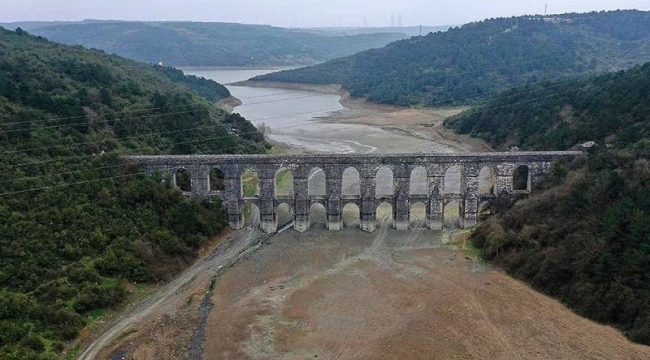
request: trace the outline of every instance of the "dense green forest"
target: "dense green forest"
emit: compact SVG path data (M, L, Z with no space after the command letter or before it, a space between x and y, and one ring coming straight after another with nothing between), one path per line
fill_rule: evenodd
M489 96L517 85L550 79L624 69L650 60L650 13L638 11L616 11L584 14L569 14L545 17L532 16L492 19L469 24L442 32L395 42L381 49L370 50L351 56L309 67L260 76L253 80L325 84L340 84L353 95L373 102L409 106L444 106L474 104L485 101Z
M495 96L485 104L446 120L445 125L462 134L467 134L484 139L497 148L504 149L514 146L527 150L563 150L588 141L595 141L601 146L623 148L640 140L650 138L650 62L632 69L583 79L549 81L512 89Z
M290 29L261 25L249 25L229 23L167 22L111 22L87 21L78 23L46 23L41 27L34 23L30 23L30 32L61 43L99 49L139 61L150 63L163 63L175 66L284 66L307 65L353 54L364 50L382 47L391 42L409 37L402 33L382 33L334 36L330 34L318 34L308 30Z
M74 339L85 324L102 309L119 305L134 284L164 281L195 258L197 249L224 228L225 222L219 204L201 203L185 198L173 188L167 174L143 174L141 169L124 166L118 154L257 153L268 150L263 137L250 123L238 115L230 115L214 106L213 101L227 95L220 84L195 78L184 78L174 70L154 67L97 51L57 44L21 31L13 32L0 29L0 170L0 359L53 359L59 357L66 341Z
M590 149L591 154L568 164L555 164L552 177L544 184L544 190L517 204L509 210L482 223L471 235L473 243L481 249L484 257L499 265L515 276L529 282L538 289L558 298L577 312L598 321L620 327L632 340L650 345L650 63L630 70L580 80L558 81L514 89L499 95L492 101L448 121L447 125L459 132L481 137L500 150L516 144L527 150L567 149L588 140L597 143Z

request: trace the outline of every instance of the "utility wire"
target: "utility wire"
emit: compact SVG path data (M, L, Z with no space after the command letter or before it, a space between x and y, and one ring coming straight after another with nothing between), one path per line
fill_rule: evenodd
M504 107L511 106L528 103L534 101L546 99L553 96L565 93L575 92L582 89L575 89L564 92L554 94L517 103L509 104L494 108L480 108L474 111L469 110L468 113L474 114L475 113L485 112ZM289 116L303 115L301 114L294 114L292 115L284 115L275 117L259 119L255 121L262 121L276 118L291 117ZM542 89L536 89L528 91L519 92L511 96L518 95L539 91L545 90L546 88ZM340 110L338 107L333 109L310 112L308 113L317 113L327 111L331 111ZM642 75L643 74L636 74L621 78L624 80L632 78ZM597 85L611 81L617 79L615 78L595 84ZM21 166L28 165L36 163L29 163L27 164L18 164L13 166ZM140 135L135 135L132 137L146 136L146 134L142 134ZM556 87L562 85L556 85L548 88ZM106 141L112 141L111 139ZM75 146L74 144L69 146Z
M160 110L193 107L205 108L204 104L191 104L187 105L183 105L167 107L162 107L134 110L116 111L107 113L99 114L99 116L113 115L127 113L133 113ZM88 117L85 115L79 115L81 116L62 117L6 123L0 123L0 125L14 125L26 123L36 123L75 119ZM322 94L320 93L317 95L310 95L302 97L296 97L272 100L267 102L261 102L242 104L245 106L269 103L269 102L284 101L319 96ZM549 56L517 63L503 64L504 67L509 67L513 65L529 63L537 61L544 60L551 58L556 58L559 56ZM249 99L275 96L283 94L290 94L301 90L295 90L273 94L269 94L265 95L248 97L242 99ZM477 71L475 70L467 70L467 71L445 74L448 76L454 76ZM480 84L490 82L494 82L495 78L473 84ZM369 84L366 82L359 82L357 83L348 84L345 86L353 86L359 84ZM472 85L468 86L455 87L456 89L461 88L475 87ZM482 96L480 95L467 97L468 98L477 98ZM432 73L444 73L444 70L440 70ZM510 76L503 76L495 79L504 79ZM77 125L75 124L60 124L63 126ZM453 100L455 99L446 99L442 101ZM562 50L559 50L554 53L560 52ZM604 60L597 59L599 60L604 62ZM85 122L79 124L86 124Z
M571 90L557 93L542 97L496 107L484 109L474 112L470 112L470 114L491 111L497 109L529 103L535 101L549 98L563 94L583 90L581 88ZM115 165L117 166L102 167L83 169L63 173L46 175L33 177L19 178L0 182L0 183L13 182L26 179L42 178L79 172L103 169L113 167L120 167L126 165ZM201 142L212 140L220 139L225 137L214 137L205 139L193 140L169 144L170 145ZM301 124L276 128L276 130L301 127L307 125ZM616 77L597 84L601 84L618 79ZM641 75L640 74L622 78L625 79ZM87 156L71 157L74 158L79 158L92 156L96 155L91 155ZM31 189L34 191L44 189L42 188ZM0 194L1 196L17 192L9 192L11 193ZM23 192L30 191L30 189L18 191ZM229 149L227 148L223 148L218 150L221 151ZM322 110L314 112L322 112L328 110ZM246 134L246 132L239 134L241 135ZM76 183L71 183L70 185L78 184ZM256 133L256 131L248 133ZM234 149L238 147L230 147ZM57 159L56 161L61 159Z
M35 165L54 162L78 158L85 158L94 157L98 155L91 154L91 155L72 156L61 158L26 163L10 165L0 166L0 169L5 168L19 167L31 165ZM331 109L326 109L314 111L277 116L258 119L257 121L261 121L282 118L294 116L335 111L338 110L342 110L339 108L329 108ZM304 124L297 124L299 125L285 126L287 127L275 128L276 129L285 129L298 127L305 126ZM241 135L258 133L258 130L248 132L243 132L236 135ZM235 135L231 134L230 135L221 137L222 138L226 138ZM50 147L44 147L40 149L47 149ZM116 139L106 140L107 141L112 141ZM169 145L173 145L173 143Z

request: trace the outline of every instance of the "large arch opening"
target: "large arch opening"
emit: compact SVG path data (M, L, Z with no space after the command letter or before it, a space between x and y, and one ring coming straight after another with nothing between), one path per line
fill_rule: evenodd
M192 192L192 185L191 174L186 168L180 168L176 170L174 176L175 186L179 189L184 192Z
M428 195L429 191L428 182L428 177L427 170L423 167L416 167L411 173L410 178L409 185L410 183L409 190L410 195Z
M221 192L225 191L225 175L221 169L217 168L212 168L209 173L209 191Z
M425 204L421 202L417 202L411 206L410 211L410 223L412 228L417 229L427 229L427 213Z
M260 212L258 207L254 204L247 202L245 202L243 208L244 226L247 228L254 228L259 227L260 221Z
M348 167L350 168L345 169L342 175L342 196L361 196L360 183L360 177L359 173L357 169L353 167Z
M285 203L281 203L276 209L277 223L278 228L280 228L286 226L286 225L294 220L293 213L291 208L289 204Z
M393 214L393 210L392 205L386 202L382 202L376 209L376 219L380 226L392 226L394 217Z
M450 202L445 206L444 211L444 223L445 227L452 229L456 229L460 227L460 205L459 201L455 200Z
M376 197L380 198L394 195L394 179L392 170L388 167L384 166L379 169L376 175Z
M444 194L461 194L461 167L458 165L454 165L446 170L444 180Z
M513 174L513 191L530 191L530 174L528 166L522 165L516 168Z
M327 215L325 207L319 203L315 203L311 205L309 212L310 222L310 228L325 229L327 226Z
M322 169L318 168L314 168L309 171L308 177L308 196L326 196L326 174Z
M275 175L275 196L294 196L294 185L293 176L290 170L286 168L280 168Z
M259 176L257 172L254 168L248 167L242 172L241 177L241 192L244 197L254 197L260 195Z
M360 227L360 209L356 204L352 203L347 203L343 208L343 223L344 227Z
M479 195L495 195L496 173L494 169L490 166L484 166L479 173Z

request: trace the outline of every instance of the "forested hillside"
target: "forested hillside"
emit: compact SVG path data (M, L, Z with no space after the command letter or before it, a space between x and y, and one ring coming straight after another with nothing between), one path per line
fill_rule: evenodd
M497 96L495 100L448 121L447 125L458 131L487 139L496 149L517 145L527 150L567 149L588 140L596 142L589 156L569 164L556 164L552 178L545 185L544 191L516 204L512 209L481 224L471 236L475 245L482 249L483 256L501 266L513 275L529 282L535 287L558 298L579 313L601 322L619 327L633 340L650 345L650 160L650 63L630 70L581 80L552 82L514 89Z
M57 42L99 49L132 59L149 63L163 63L175 66L278 66L307 65L352 54L369 49L382 47L393 41L407 38L407 34L393 33L364 34L345 36L333 36L305 31L268 26L227 23L163 22L107 22L89 21L80 23L68 24L64 23L41 27L31 24L31 32Z
M395 42L381 49L372 50L310 67L260 76L253 80L323 84L340 84L355 97L361 97L373 102L409 106L443 106L473 104L485 101L489 96L517 85L544 80L627 68L650 60L650 13L638 11L616 11L584 14L568 14L549 17L530 16L494 19L469 24L442 32Z
M525 150L563 150L588 141L595 141L601 146L623 148L640 140L650 138L650 63L627 70L584 79L551 81L515 88L495 96L485 104L446 120L445 125L462 134L467 134L484 139L498 149L506 149L514 145Z
M15 32L0 29L0 203L0 359L53 359L58 357L65 341L75 338L84 325L107 307L118 305L135 285L166 280L193 259L199 246L222 230L225 225L219 206L187 200L158 175L152 178L137 168L126 167L118 158L118 154L257 153L267 151L263 138L249 122L237 115L230 115L214 107L211 101L226 95L219 84L194 78L183 78L175 71L137 63L97 51L56 44L21 31ZM197 88L209 101L188 88Z

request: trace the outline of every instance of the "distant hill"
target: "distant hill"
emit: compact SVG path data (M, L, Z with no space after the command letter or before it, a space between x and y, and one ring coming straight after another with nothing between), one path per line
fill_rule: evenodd
M266 151L264 139L251 123L236 114L231 115L213 106L213 101L227 95L222 86L214 82L183 76L178 70L142 64L98 51L57 44L21 31L15 32L0 29L0 154L0 273L0 359L48 359L63 358L64 343L75 338L84 326L103 314L104 310L122 304L136 284L156 283L167 279L193 260L202 244L222 231L226 223L219 206L186 199L171 186L168 175L143 174L143 169L126 166L119 158L120 154L260 153Z
M135 60L150 63L163 63L173 66L270 66L307 65L353 54L365 50L382 47L391 42L409 37L403 33L390 33L360 34L340 36L329 34L320 34L298 29L290 29L261 25L249 25L230 23L94 21L89 20L77 23L47 23L39 27L38 23L23 23L30 32L61 43L99 49ZM22 23L6 24L6 28L14 28Z
M404 34L408 35L409 37L422 35L426 35L432 32L446 31L453 26L405 26L401 27L331 27L309 28L300 29L302 30L319 34L327 35L344 36L367 34L387 33Z
M509 210L485 221L472 233L471 240L481 251L484 257L540 290L557 298L576 312L600 322L619 327L631 340L650 345L650 206L650 62L628 70L575 80L557 80L516 88L497 95L490 101L446 121L445 125L460 133L480 137L499 150L515 146L528 150L565 150L588 141L595 141L588 155L569 164L555 163L543 190L518 203Z
M73 21L25 21L23 22L16 22L0 23L0 27L10 30L15 30L20 27L23 30L27 31L42 27L72 24L77 23Z
M261 76L252 80L322 84L340 84L354 96L361 97L373 102L409 106L442 106L480 103L491 95L516 85L548 79L622 69L650 60L650 13L638 11L616 11L584 14L568 14L545 17L533 16L493 19L467 24L461 27L392 43L381 49L369 50L355 55L326 62L318 65Z

